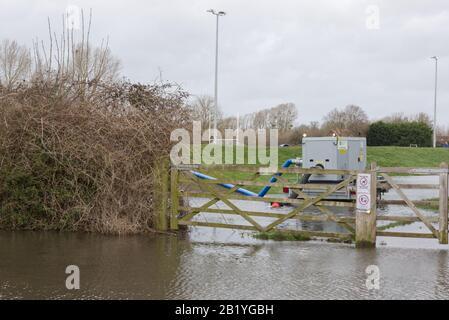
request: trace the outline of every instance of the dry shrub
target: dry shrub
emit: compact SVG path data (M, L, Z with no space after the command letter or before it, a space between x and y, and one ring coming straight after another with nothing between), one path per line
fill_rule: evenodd
M187 94L177 87L169 84L144 85L127 83L102 84L96 94L87 101L76 92L65 91L63 96L55 94L51 83L34 83L11 91L0 87L0 200L0 227L14 229L45 229L93 231L108 233L136 233L151 229L153 225L153 203L152 194L154 183L153 174L154 166L168 156L170 148L170 133L173 129L186 126L189 119L188 109L183 106Z

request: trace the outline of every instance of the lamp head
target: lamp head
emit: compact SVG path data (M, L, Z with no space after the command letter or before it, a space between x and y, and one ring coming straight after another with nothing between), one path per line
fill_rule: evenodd
M209 12L217 16L224 16L226 13L223 11L216 12L212 9L210 9L205 12Z

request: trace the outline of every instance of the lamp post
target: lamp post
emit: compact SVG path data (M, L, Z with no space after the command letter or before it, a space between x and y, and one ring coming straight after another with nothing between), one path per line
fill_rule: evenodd
M434 112L433 131L433 148L436 148L437 132L436 134L437 128L437 119L436 115L437 111L437 82L438 62L438 57L436 56L434 56L430 58L435 60L435 78L434 105Z
M218 100L218 39L219 21L219 17L224 15L227 14L223 11L216 12L212 9L206 11L216 16L216 38L215 59L215 75L214 96L214 129L213 140L215 144L217 140L217 122ZM209 133L209 138L210 136L210 131Z

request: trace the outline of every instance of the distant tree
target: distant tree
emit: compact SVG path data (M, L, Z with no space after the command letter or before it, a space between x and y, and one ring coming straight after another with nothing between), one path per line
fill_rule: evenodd
M324 118L322 129L330 134L331 133L335 133L342 136L365 136L367 132L369 124L368 118L366 114L363 109L358 106L354 105L349 105L342 109L334 109L327 114Z
M224 132L223 130L228 129L237 129L237 117L232 116L228 117L222 118L218 126L219 130L223 131Z
M408 116L407 116L402 112L397 112L390 115L391 116L384 117L382 121L388 123L396 123L409 122L410 120Z
M313 136L323 136L324 134L320 127L319 122L317 121L311 121L308 127L308 132L306 132L308 135Z
M242 117L241 118L240 128L243 129L253 128L254 116L256 114L252 113L248 113L250 114L246 114Z
M268 116L269 118L269 110L267 109L263 109L265 110L261 110L254 113L252 118L252 122L250 125L251 128L256 129L266 129L268 126L269 128L268 120L269 122Z
M282 131L289 130L293 128L294 121L297 119L298 113L296 107L293 103L284 103L270 109L268 113L269 117L268 116L269 128L276 128Z
M302 124L287 131L282 132L279 136L280 143L297 144L301 143L304 135L311 137L318 137L326 135L323 130L321 130L319 123L315 121L313 121L308 124Z
M28 79L29 74L31 70L31 56L28 48L20 45L15 41L3 40L0 44L0 85L8 89L15 87L20 83Z
M401 112L397 113L394 113L391 115L384 118L383 119L384 122L391 123L395 123L412 122L414 121L427 124L427 125L432 126L432 121L429 115L423 112L413 115L407 115Z
M192 119L201 122L202 130L208 129L209 125L209 121L212 127L214 120L214 116L217 115L217 124L222 118L222 114L219 107L216 113L215 110L214 101L212 97L208 96L198 96L195 100L191 106L192 110Z
M437 129L437 144L440 145L445 145L449 144L449 127L442 126L438 126Z
M423 112L419 112L414 118L414 120L418 122L427 124L428 126L433 127L433 122L428 114L427 114Z
M246 128L263 129L275 128L283 131L292 129L295 121L297 119L298 113L296 107L293 103L284 103L278 105L275 107L267 109L263 109L259 111L244 116L243 122Z

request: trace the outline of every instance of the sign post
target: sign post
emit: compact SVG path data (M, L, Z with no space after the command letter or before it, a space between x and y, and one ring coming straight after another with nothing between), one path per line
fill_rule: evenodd
M356 209L356 247L375 247L376 241L376 214L377 182L376 163L372 163L370 173L359 173L357 176Z

